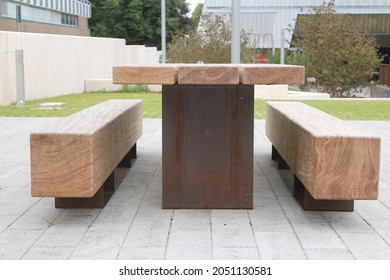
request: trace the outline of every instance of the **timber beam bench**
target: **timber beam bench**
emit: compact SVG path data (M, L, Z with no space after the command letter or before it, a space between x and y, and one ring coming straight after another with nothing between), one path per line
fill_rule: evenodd
M300 102L267 102L266 117L266 134L272 144L272 159L278 161L278 169L290 168L294 176L294 195L305 211L354 211L354 200L374 200L378 198L378 192L380 161L380 138L335 117Z
M32 197L55 197L55 208L103 208L111 197L116 187L126 174L136 157L136 143L143 131L142 100L109 100L81 111L68 117L59 119L52 124L44 127L30 134L31 172L31 183Z
M304 67L298 66L231 64L165 64L163 65L148 65L118 66L113 68L113 82L121 84L162 84L162 208L230 209L253 209L253 144L254 122L254 84L300 84L304 82Z

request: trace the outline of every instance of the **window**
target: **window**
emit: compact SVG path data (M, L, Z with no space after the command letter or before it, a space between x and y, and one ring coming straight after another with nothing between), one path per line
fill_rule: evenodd
M0 3L2 4L1 11L2 13L0 15L6 15L8 14L7 7L8 9L7 2L3 1L5 2Z
M76 26L78 25L77 18L78 17L74 15L66 14L62 13L61 16L61 24L65 25Z
M31 5L26 5L20 4L16 1L10 0L2 0L0 3L1 7L0 12L0 16L8 18L15 19L16 17L16 6L19 5L22 7L22 21L31 21L43 23L57 24L71 26L78 26L78 16L79 14L76 8L81 8L82 6L76 6L75 3L69 0L20 0L19 3L31 3ZM56 5L64 5L68 12L62 11L64 12L58 11L60 7ZM79 13L85 11L80 9ZM36 3L35 7L32 3ZM43 7L39 7L40 4ZM80 3L82 2L76 1Z

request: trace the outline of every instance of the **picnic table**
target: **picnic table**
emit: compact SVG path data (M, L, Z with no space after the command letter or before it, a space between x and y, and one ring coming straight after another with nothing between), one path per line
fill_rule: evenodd
M117 66L113 68L113 81L117 84L162 84L162 208L236 209L253 209L253 168L254 124L254 84L268 85L275 84L300 84L304 82L304 67L287 65L253 64L164 64L160 65L139 65Z

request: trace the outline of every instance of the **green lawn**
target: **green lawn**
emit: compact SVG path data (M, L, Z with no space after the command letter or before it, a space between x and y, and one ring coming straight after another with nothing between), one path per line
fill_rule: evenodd
M81 110L109 99L143 99L143 109L145 118L161 118L162 105L161 104L161 94L157 93L116 93L93 93L73 94L50 98L32 101L28 101L22 108L15 105L5 106L0 106L0 116L32 117L61 117L70 115ZM40 106L40 104L49 102L63 102L63 105L59 106L45 107L47 106Z
M331 99L329 100L307 100L299 101L314 107L333 115L341 119L346 120L390 120L390 100L376 101L369 101L345 99ZM255 119L261 119L265 118L265 105L266 101L262 100L255 100Z
M144 118L161 118L162 111L161 100L161 94L157 93L85 93L83 94L74 94L57 97L26 102L25 106L19 107L15 105L5 106L0 106L0 116L33 117L58 117L67 116L88 107L104 101L108 99L143 99ZM345 99L331 100L308 100L303 102L345 120L390 120L390 101L360 101ZM265 119L265 100L255 100L255 119ZM63 102L63 105L48 107L39 105L48 102Z

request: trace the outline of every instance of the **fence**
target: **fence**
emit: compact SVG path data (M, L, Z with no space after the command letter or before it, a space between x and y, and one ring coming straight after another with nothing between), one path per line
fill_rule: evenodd
M380 65L379 74L380 84L390 86L390 64L382 64Z
M137 63L154 64L159 62L159 53L155 47L151 48L143 46L126 46L123 39L100 38L41 34L8 32L0 31L0 105L7 105L16 102L15 50L22 49L24 54L25 99L30 100L62 95L72 93L80 93L84 92L86 80L112 80L112 66L117 65L123 65Z

